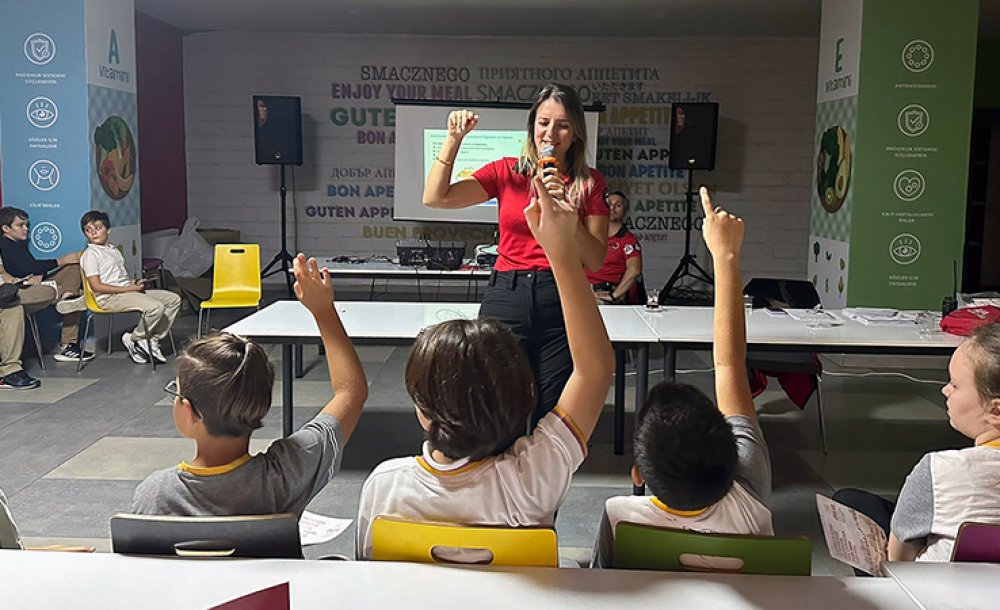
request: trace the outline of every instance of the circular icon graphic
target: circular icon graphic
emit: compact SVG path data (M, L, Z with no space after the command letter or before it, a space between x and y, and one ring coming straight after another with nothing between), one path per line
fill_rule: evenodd
M23 48L26 58L33 63L37 65L43 65L49 63L55 57L56 51L56 47L52 38L46 34L41 32L37 32L28 36L25 40Z
M41 191L49 191L55 188L58 184L60 180L60 172L57 165L53 162L49 160L37 160L29 167L28 178L31 184L37 189Z
M820 202L826 211L830 213L838 212L846 199L851 180L851 144L850 137L841 126L833 126L826 130L821 137L817 154L816 185Z
M921 243L913 234L905 233L896 236L891 241L889 247L889 254L893 261L901 265L908 265L916 261L919 257L921 253Z
M110 116L94 132L96 170L104 192L113 200L120 200L128 194L133 184L135 176L135 146L130 129L120 116Z
M906 44L903 48L901 55L902 62L905 68L912 72L921 72L929 68L932 64L934 60L934 51L932 46L926 41L920 39L916 39Z
M61 244L62 240L61 230L55 224L45 221L37 224L32 227L31 238L32 242L39 251L44 252L51 252L57 250Z
M915 169L907 169L898 173L895 178L893 184L893 189L896 196L903 201L913 201L921 197L924 192L926 184L923 175Z
M52 126L58 118L58 107L49 97L39 96L32 99L27 105L26 112L28 121L34 126L41 129L45 129Z
M897 119L897 123L898 127L903 134L910 137L918 136L924 133L929 126L930 120L928 111L922 106L918 104L911 104L904 107L899 113Z

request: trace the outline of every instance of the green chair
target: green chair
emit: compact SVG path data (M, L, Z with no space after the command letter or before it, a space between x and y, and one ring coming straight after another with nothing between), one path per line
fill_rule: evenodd
M805 537L791 538L722 534L709 534L647 526L622 521L615 529L613 564L614 568L678 571L701 571L777 575L811 575L811 542ZM701 557L711 558L713 564L730 564L726 567L706 567L699 565Z

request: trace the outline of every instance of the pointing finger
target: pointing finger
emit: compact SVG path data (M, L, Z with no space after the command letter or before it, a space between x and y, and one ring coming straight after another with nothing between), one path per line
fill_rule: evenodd
M708 191L706 187L702 186L699 190L699 192L704 212L706 217L714 215L714 208Z

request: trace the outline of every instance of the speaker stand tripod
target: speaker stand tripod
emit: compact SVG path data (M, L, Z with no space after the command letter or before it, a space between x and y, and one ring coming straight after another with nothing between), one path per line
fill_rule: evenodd
M661 301L669 296L678 281L685 277L691 277L699 281L712 285L714 282L710 274L701 267L697 261L695 255L691 253L691 234L693 227L692 215L693 199L693 170L688 169L688 186L686 196L686 222L684 226L685 236L685 243L684 254L660 294Z
M294 258L288 251L286 245L287 228L286 221L286 197L287 193L285 175L286 164L282 163L280 167L280 181L279 185L281 217L281 249L271 260L260 274L263 279L281 271L284 277L289 298L294 298L293 285L290 270ZM280 268L271 269L280 264Z

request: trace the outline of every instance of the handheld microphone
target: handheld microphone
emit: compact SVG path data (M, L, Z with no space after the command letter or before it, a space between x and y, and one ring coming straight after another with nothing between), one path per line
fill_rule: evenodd
M539 158L538 163L541 168L545 169L557 167L557 161L554 155L554 146L551 144L544 144L539 151Z

